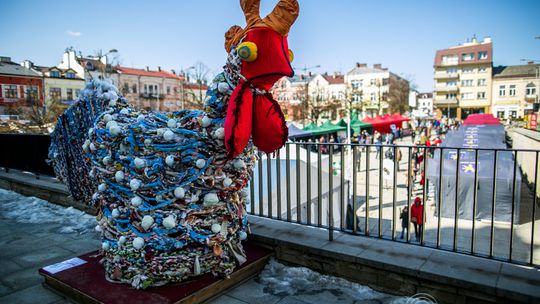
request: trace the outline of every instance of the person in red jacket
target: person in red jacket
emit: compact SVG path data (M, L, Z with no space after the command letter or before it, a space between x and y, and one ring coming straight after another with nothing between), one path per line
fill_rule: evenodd
M411 207L411 221L414 225L416 240L416 241L420 241L420 240L422 233L423 228L424 220L423 221L424 209L423 211L424 206L420 197L416 197L414 201L414 203Z

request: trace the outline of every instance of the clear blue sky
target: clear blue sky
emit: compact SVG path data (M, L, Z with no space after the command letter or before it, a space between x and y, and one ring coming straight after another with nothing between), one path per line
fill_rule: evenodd
M435 51L463 42L475 34L478 38L493 37L495 65L521 64L520 58L540 59L540 40L533 38L540 35L540 1L455 0L451 1L424 0L420 1L402 0L300 0L301 13L290 34L289 44L295 55L294 67L322 66L314 72L335 71L348 72L356 62L381 63L391 71L411 77L421 91L431 91L433 87L433 63ZM121 62L125 66L177 69L189 67L198 61L204 62L214 73L220 71L226 56L223 46L223 35L231 24L245 25L237 0L129 1L125 0L111 1L98 0L76 1L7 0L2 2L0 13L0 55L9 56L18 61L29 59L40 65L54 65L59 63L63 50L70 45L88 55L97 50L118 49ZM278 0L262 0L261 16L265 16Z

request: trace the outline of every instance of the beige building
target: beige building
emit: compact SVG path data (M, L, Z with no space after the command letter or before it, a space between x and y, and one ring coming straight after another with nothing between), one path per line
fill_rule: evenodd
M508 66L503 66L495 67L493 72L492 107L493 115L499 118L517 118L533 112L533 104L538 102L538 91L540 87L540 65L530 63L526 65Z
M391 98L395 98L397 103L403 103L404 107L408 106L409 89L409 85L408 81L391 72L387 68L383 68L381 64L375 64L370 68L365 64L357 63L355 67L345 75L344 79L346 86L346 98L352 100L352 107L356 108L361 118L368 116L382 115L389 112L389 103Z
M490 38L486 38L480 42L474 37L472 40L460 45L437 51L435 56L434 71L435 87L433 99L434 104L444 115L461 119L466 118L469 114L480 113L491 113L492 71L492 42Z

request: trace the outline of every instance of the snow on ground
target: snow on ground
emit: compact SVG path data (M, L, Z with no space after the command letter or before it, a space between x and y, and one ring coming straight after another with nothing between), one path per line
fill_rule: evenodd
M399 297L375 291L369 287L348 281L342 278L335 277L321 274L304 267L292 267L286 266L278 262L272 258L260 275L260 283L265 286L265 291L275 295L284 296L295 296L301 298L303 301L320 298L322 293L328 293L325 297L332 302L341 303L341 302L368 303L409 304L432 303L429 299L418 297Z
M41 199L34 197L27 197L11 191L0 189L0 217L14 220L19 223L30 224L61 224L62 226L59 230L60 233L77 233L81 234L92 231L96 224L95 217L87 214L72 207L65 207L53 204Z

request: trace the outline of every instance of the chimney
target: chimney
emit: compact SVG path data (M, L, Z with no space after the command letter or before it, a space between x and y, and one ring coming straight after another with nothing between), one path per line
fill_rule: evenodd
M160 73L161 71L161 67L159 65L157 68Z
M175 75L176 75L176 71L173 69L170 71Z
M147 65L145 69L148 73L149 70L149 67Z
M534 61L528 61L527 64L530 65L534 65Z
M388 71L388 68L382 68L383 71Z
M21 67L22 66L26 68L29 69L33 68L34 64L29 60L25 60L21 63Z
M8 57L0 56L0 62L4 62L8 63L11 62L11 57Z
M356 66L358 68L362 68L367 67L367 64L365 63L358 63L357 61Z
M373 64L373 68L376 69L380 69L381 71L382 67L382 64Z
M491 43L492 41L491 37L487 36L485 38L484 36L483 43Z
M311 77L312 76L312 72L310 72L312 71L308 72L308 76Z

